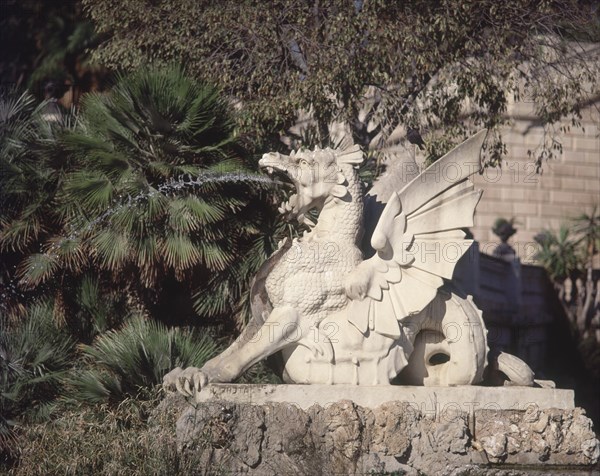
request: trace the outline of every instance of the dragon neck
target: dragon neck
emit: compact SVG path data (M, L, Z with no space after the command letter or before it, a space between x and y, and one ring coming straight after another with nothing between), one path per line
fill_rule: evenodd
M363 192L362 187L357 173L353 166L348 164L342 164L340 168L345 177L347 182L346 187L348 191L345 197L339 198L332 196L328 198L319 216L318 222L313 232L320 237L334 238L338 240L358 245L362 237Z

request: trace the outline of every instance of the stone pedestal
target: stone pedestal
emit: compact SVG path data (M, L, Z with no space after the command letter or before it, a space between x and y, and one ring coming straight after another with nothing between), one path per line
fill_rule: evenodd
M401 474L467 474L524 475L540 469L543 474L575 474L580 471L586 471L599 461L600 445L583 410L574 407L572 391L540 388L508 387L380 387L213 384L202 390L198 402L188 404L177 423L177 435L180 449L185 457L194 460L199 474L213 474L218 471L259 475L284 474L362 474L394 472Z
M251 404L284 403L306 410L315 405L325 408L341 400L351 400L357 405L365 408L374 409L387 402L404 402L411 408L424 414L437 417L448 412L463 412L471 415L477 410L526 410L530 408L571 410L575 408L573 390L548 388L463 386L445 387L399 386L306 385L253 385L231 384L210 384L197 395L197 402L221 401L240 404Z

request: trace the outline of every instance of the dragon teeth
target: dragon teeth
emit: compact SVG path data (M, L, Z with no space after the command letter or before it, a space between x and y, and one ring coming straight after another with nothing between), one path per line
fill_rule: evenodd
M316 226L316 222L315 222L311 219L307 217L305 217L304 220L305 224L309 225L312 228Z

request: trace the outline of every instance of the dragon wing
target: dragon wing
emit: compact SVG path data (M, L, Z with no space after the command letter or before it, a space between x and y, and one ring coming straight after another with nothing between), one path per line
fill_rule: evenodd
M482 191L476 190L468 177L479 169L479 152L487 132L481 131L455 148L426 169L399 192L394 192L386 205L371 238L371 244L376 251L375 255L361 263L346 282L346 291L351 300L349 304L348 320L365 334L369 330L397 339L401 336L399 321L420 311L431 302L444 279L451 279L456 264L472 243L460 229L473 226L473 216ZM360 292L352 289L353 283L367 283Z

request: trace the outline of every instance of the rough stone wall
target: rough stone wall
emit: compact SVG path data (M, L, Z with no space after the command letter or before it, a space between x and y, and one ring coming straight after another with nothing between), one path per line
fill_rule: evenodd
M572 128L566 133L557 134L557 140L563 145L563 153L559 158L544 162L542 175L536 174L533 159L528 156L527 151L536 149L544 139L544 130L536 122L533 103L524 102L512 104L508 112L513 124L501 131L509 152L503 169L490 169L480 176L473 176L476 187L483 189L484 193L475 216L475 225L472 230L475 237L480 243L481 251L490 254L500 241L490 230L497 217L516 217L518 233L510 240L522 261L527 263L532 261L536 250L533 237L543 229L558 230L561 224L585 211L589 213L595 204L600 204L600 125L599 101L583 110L581 124L583 128Z
M417 411L407 403L389 402L373 410L360 407L349 401L341 401L324 408L315 405L306 412L291 404L277 403L258 405L212 402L199 404L196 408L188 405L179 418L177 432L179 450L197 462L197 474L301 475L362 474L424 474L447 475L471 474L526 475L534 468L549 472L541 474L564 474L552 470L560 464L567 475L595 464L600 456L600 445L591 428L591 423L582 410L482 410L470 415L466 413L454 413L435 418ZM168 400L183 398L171 395L164 404L182 405Z

